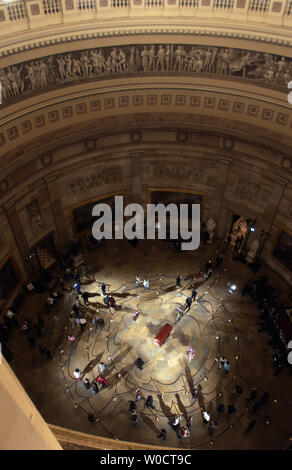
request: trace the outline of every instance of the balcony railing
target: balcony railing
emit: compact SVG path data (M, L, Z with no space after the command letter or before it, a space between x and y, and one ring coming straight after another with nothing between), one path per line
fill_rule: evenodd
M220 21L227 19L230 27L233 21L237 24L256 22L266 25L275 25L287 27L292 27L292 0L277 1L273 0L25 0L21 1L7 0L0 0L0 37L13 34L14 32L28 30L36 30L40 28L55 25L86 21L95 19L99 23L106 19L131 18L164 17L196 19L197 24L201 18Z

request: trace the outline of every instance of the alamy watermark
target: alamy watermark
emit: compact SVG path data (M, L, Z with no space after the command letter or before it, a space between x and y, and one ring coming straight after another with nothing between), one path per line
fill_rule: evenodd
M146 217L145 216L143 207L138 203L134 203L123 206L123 196L115 196L114 213L114 220L111 206L105 203L99 203L94 206L92 210L92 216L99 217L94 223L92 229L92 234L94 238L98 240L104 239L120 239L127 238L128 240L141 239L155 239L158 231L158 239L166 239L168 230L171 239L177 240L180 239L184 240L181 244L181 250L196 250L200 244L200 204L178 204L171 203L166 206L163 204L147 204ZM128 220L124 220L125 216Z

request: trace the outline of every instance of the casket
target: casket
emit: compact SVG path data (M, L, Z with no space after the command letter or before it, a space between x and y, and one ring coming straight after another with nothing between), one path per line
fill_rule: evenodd
M173 328L170 324L166 323L161 329L153 341L153 343L158 345L161 346L166 340L170 334Z

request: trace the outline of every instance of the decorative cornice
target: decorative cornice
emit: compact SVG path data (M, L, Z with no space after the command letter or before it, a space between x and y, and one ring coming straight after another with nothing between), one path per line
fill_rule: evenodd
M257 34L252 34L240 32L217 31L212 29L206 30L174 28L169 27L164 28L160 26L157 29L153 28L149 30L140 28L131 30L126 29L120 30L110 30L106 31L70 34L50 39L41 40L17 47L10 47L12 48L0 51L0 58L30 50L42 48L54 45L83 40L87 40L91 39L124 36L133 36L142 35L147 36L155 34L156 35L165 35L174 34L177 36L204 36L253 41L281 46L289 48L292 46L292 41L274 37L264 37Z

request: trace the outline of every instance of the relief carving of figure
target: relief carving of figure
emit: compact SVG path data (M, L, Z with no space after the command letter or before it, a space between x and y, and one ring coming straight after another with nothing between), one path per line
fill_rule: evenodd
M39 202L35 201L26 206L27 211L28 213L29 221L33 235L35 236L42 232L44 230L44 226L40 213L38 203Z
M143 72L148 72L148 50L147 46L144 46L143 51L142 49L140 56L141 54L142 64Z
M286 88L288 83L292 80L292 60L286 57L259 52L245 51L241 49L190 45L161 45L150 44L141 46L106 47L102 49L91 49L55 55L5 67L0 72L3 100L10 101L25 93L34 92L39 89L45 89L58 82L70 82L77 79L100 77L104 74L138 73L169 72L207 73L225 75L229 74L258 82L262 86Z
M61 55L57 57L58 67L59 72L61 79L61 80L65 80L66 76L65 69L65 65L66 63L62 55Z

